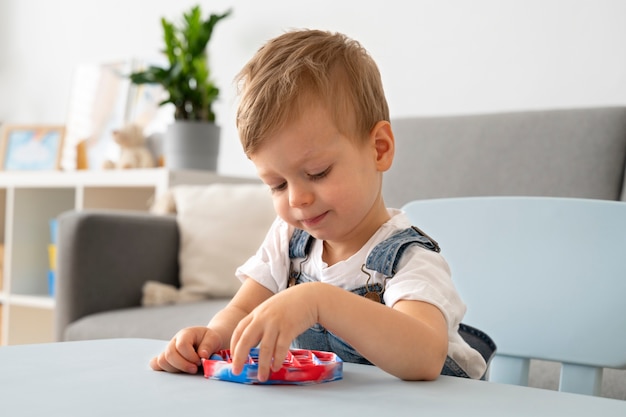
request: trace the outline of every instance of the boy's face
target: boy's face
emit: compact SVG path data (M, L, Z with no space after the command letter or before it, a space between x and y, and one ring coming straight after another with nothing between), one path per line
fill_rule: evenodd
M333 120L323 106L314 104L308 107L297 120L291 122L267 139L251 157L263 182L271 188L275 208L279 216L292 226L306 230L315 237L322 240L349 243L350 239L359 239L368 234L368 238L388 217L380 194L382 177L380 164L377 160L377 141L372 137L366 140L344 136L338 131Z

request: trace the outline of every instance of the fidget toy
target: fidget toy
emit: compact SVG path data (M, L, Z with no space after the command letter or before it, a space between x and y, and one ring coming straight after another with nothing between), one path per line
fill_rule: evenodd
M275 384L304 385L322 383L342 379L342 361L336 354L329 352L295 349L289 351L281 369L275 372L271 370L268 380L264 382L260 382L257 377L259 348L252 348L248 357L248 361L244 366L241 374L235 376L232 372L232 361L229 350L221 350L215 353L208 359L202 359L205 378L249 384Z

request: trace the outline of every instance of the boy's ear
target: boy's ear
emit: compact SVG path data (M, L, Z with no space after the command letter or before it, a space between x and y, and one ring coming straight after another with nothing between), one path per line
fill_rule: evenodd
M393 160L395 149L395 139L391 128L391 124L387 121L378 121L370 133L370 136L375 146L376 156L376 165L379 171L382 172L386 171L391 167Z

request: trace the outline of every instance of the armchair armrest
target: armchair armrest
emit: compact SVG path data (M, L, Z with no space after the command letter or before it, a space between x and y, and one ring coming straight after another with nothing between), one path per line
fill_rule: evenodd
M55 332L57 340L62 340L66 326L84 316L104 311L140 306L143 285L148 279L178 286L179 282L178 254L179 250L179 235L176 217L125 211L105 211L87 210L62 213L58 220L57 272L55 320Z

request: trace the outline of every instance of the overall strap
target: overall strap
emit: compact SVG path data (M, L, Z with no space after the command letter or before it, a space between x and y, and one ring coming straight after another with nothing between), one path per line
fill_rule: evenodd
M376 271L384 275L389 277L393 276L396 272L397 265L405 250L412 245L416 244L424 248L438 252L441 250L436 241L414 226L413 227L405 229L391 236L374 247L368 256L365 265L366 268ZM289 256L291 259L298 258L305 258L309 253L314 238L306 231L296 228L289 242Z
M377 271L387 277L391 277L395 275L399 261L407 248L415 244L429 250L440 252L439 244L433 239L416 227L412 226L397 233L391 236L374 247L368 256L365 265L368 269Z
M312 243L314 239L309 233L301 229L295 229L289 243L289 259L299 258L303 258L307 257L311 248Z

